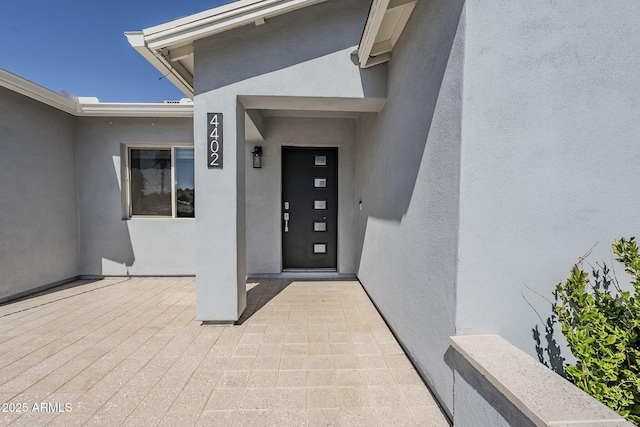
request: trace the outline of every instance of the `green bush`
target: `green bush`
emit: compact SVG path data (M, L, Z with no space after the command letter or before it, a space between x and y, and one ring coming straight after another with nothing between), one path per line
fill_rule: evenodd
M640 426L640 299L640 257L636 241L633 237L628 240L622 238L611 245L617 261L621 262L630 276L634 292L623 290L615 275L606 265L593 268L593 284L589 281L589 276L582 268L583 260L574 266L568 279L556 286L557 296L554 310L570 348L577 361L576 365L566 365L565 375L571 382L635 424Z

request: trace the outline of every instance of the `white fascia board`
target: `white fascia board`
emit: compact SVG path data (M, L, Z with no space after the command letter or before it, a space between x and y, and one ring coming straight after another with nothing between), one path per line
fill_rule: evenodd
M361 68L367 68L388 61L391 56L391 52L409 18L416 4L416 0L373 0L373 1L358 49L358 57ZM393 32L390 38L376 42L384 23L386 27L393 28Z
M54 92L5 70L0 68L0 85L12 91L23 95L64 112L80 117L87 116L132 117L193 117L193 104L187 103L178 104L158 103L99 103L97 98L87 97L76 97L64 91L65 95Z
M193 117L193 104L187 104L144 103L89 103L87 104L81 104L81 111L80 116L107 117Z
M8 89L65 112L75 115L78 113L79 105L75 100L52 91L16 75L0 68L0 86L4 87Z
M125 35L132 47L157 69L162 75L170 81L183 93L190 98L194 98L194 90L191 76L184 70L178 70L168 61L161 55L147 46L143 32L125 32ZM183 76L180 71L184 74Z
M196 40L242 26L256 23L268 18L290 12L308 6L326 1L327 0L241 0L167 23L152 27L143 30L145 42L150 49L157 49L177 47L189 44Z
M143 30L146 35L158 33L172 29L180 26L184 26L210 18L213 16L229 12L241 8L250 6L254 4L263 2L265 0L239 0L237 1L231 1L225 4L197 13L175 19L171 21L153 26Z
M129 43L146 59L180 90L192 100L194 96L193 77L179 60L193 53L192 43L196 40L249 24L261 25L268 18L296 10L308 6L326 1L327 0L240 0L189 16L152 27L136 32L126 32Z
M362 68L365 68L365 65L368 60L383 19L390 0L373 0L358 49L358 57Z

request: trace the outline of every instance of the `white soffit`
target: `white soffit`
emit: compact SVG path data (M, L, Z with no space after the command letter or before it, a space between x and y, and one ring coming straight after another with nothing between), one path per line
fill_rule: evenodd
M286 13L308 6L326 1L327 0L239 0L189 16L181 18L136 32L129 32L125 33L131 45L186 95L192 98L194 94L193 83L194 68L193 49L193 41L246 25L264 25L266 19Z
M410 16L416 4L416 0L374 0L371 7L358 50L358 56L361 68L365 68L389 61L392 51Z
M80 103L81 113L76 115L82 116L107 117L193 117L193 103L176 103Z
M78 117L91 116L118 117L193 117L193 103L184 101L164 103L100 103L97 98L77 97L65 91L59 94L0 68L0 86L21 94L44 104Z
M193 56L192 45L182 49L184 51L190 49L190 53L185 56L181 56L177 59L172 60L168 49L162 49L155 51L147 47L144 34L141 32L126 32L125 35L132 47L157 69L182 92L189 97L193 99L193 69L189 70L184 64L188 62L188 57L192 57L190 63L193 64Z

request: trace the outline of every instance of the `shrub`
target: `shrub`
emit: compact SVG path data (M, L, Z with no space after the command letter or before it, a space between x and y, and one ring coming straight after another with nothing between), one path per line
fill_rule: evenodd
M623 290L613 271L604 264L592 269L593 284L589 281L589 276L582 268L584 258L572 268L570 278L556 286L557 297L554 310L568 344L577 361L576 365L566 365L565 375L571 382L635 424L640 426L640 299L640 257L636 240L632 238L616 240L612 247L617 260L623 264L625 270L631 277L632 292Z

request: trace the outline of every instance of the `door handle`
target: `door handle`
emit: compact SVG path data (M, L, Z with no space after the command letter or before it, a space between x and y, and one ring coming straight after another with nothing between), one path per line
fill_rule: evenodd
M284 232L288 232L288 231L289 213L284 213L284 220L285 224L284 228Z

